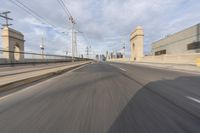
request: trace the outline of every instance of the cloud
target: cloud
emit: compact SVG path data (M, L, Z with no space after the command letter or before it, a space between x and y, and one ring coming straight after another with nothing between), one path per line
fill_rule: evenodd
M150 52L152 42L153 42L163 37L168 34L170 34L191 26L200 22L200 17L199 13L200 9L200 4L198 0L148 0L123 0L125 1L117 0L76 0L71 1L65 0L64 1L71 13L77 22L79 29L87 35L88 39L83 38L82 34L78 34L78 43L79 53L85 54L86 47L90 45L95 53L104 53L108 50L109 51L121 50L125 41L127 53L130 54L129 36L136 26L139 25L143 26L145 31L145 51L146 53ZM31 1L19 0L32 9L43 18L51 24L56 26L58 28L53 28L47 24L41 23L38 19L33 17L22 10L8 0L1 0L0 3L1 7L0 12L7 10L13 11L10 15L14 19L13 24L13 28L17 29L25 34L26 44L26 48L34 52L38 51L39 47L38 47L41 42L41 34L45 32L46 44L46 52L50 53L63 54L65 49L71 50L71 40L70 28L71 26L67 16L56 0L52 1L46 0L37 0ZM62 35L63 30L68 35ZM4 22L0 18L0 23Z

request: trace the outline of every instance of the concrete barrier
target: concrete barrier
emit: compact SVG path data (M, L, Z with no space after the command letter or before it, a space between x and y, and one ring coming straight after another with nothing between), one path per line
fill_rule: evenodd
M116 59L109 59L106 61L113 62L118 62L125 63L123 62L130 63L131 62L130 58L120 58Z
M195 53L193 54L187 54L173 55L169 55L153 56L146 56L140 59L142 60L136 62L147 63L153 63L170 64L182 64L195 65L199 64L197 63L197 59L199 63L200 55L199 53ZM134 62L130 60L132 59L126 58L122 59L110 59L107 61L114 62L122 62L127 63Z
M160 63L175 64L183 64L196 65L196 61L199 57L200 59L200 54L198 53L194 54L187 54L173 55L169 55L153 56L145 56L141 61L141 62L150 63Z
M37 81L54 76L59 74L63 74L62 73L79 67L85 65L92 63L90 62L85 62L83 63L79 63L74 65L70 65L65 67L60 67L54 68L47 70L40 70L37 72L31 72L26 74L28 75L23 75L21 79L20 76L20 74L14 76L10 78L8 77L4 77L0 79L2 82L0 84L0 92L7 91L23 85L24 85Z

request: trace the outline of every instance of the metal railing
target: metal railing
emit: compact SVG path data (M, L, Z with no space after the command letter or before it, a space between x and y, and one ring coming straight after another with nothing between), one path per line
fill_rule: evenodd
M90 60L85 58L80 58L76 57L72 58L71 56L58 55L48 54L42 54L27 52L18 52L14 51L0 50L0 64L11 64L28 63L43 63L60 62L64 62L77 61Z

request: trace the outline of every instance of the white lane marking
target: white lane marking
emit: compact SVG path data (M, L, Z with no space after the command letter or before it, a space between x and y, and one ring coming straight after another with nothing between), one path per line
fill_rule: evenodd
M198 103L200 103L200 100L197 99L189 96L186 96L187 98Z
M32 85L17 91L6 95L1 97L0 96L0 101L5 99L9 97L11 97L18 94L28 91L30 91L31 90L33 86L39 85L43 83L49 81L47 80L52 80L58 78L58 76L56 76L56 77L48 79L42 82L40 82L37 84ZM80 69L87 66L88 65L90 64L86 64L86 65L81 66L71 70L67 72L64 73L67 74L68 74Z
M124 68L117 67L118 68L121 70L126 72L128 70L122 69ZM110 64L111 66L116 67L116 66L114 64Z
M121 70L126 72L128 70L126 70L122 68L118 68Z

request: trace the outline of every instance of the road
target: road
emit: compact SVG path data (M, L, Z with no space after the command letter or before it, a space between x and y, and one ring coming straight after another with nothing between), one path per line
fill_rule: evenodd
M197 75L181 72L150 68L142 66L124 64L108 63L95 63L53 78L0 98L0 132L3 133L200 133L200 77Z

